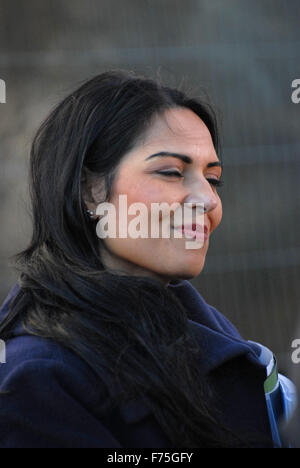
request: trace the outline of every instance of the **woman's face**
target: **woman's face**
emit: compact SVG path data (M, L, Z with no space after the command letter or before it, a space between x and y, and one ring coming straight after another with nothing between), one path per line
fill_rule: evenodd
M146 275L157 277L167 284L172 279L189 279L198 275L203 268L211 234L220 223L222 216L222 203L213 182L220 179L222 170L208 129L201 119L189 109L178 107L164 112L162 115L156 116L143 138L133 150L125 154L118 167L109 202L116 207L116 219L118 220L121 207L119 200L120 195L127 195L127 207L136 202L143 203L147 208L147 214L143 214L144 220L148 222L149 234L148 238L118 238L118 229L116 238L107 238L100 241L105 246L101 250L103 261L108 268L123 270L129 274ZM178 203L182 209L186 202L201 203L207 208L202 218L207 230L207 237L201 248L190 249L186 247L188 239L181 232L182 238L174 238L174 230L168 239L161 235L157 238L151 237L151 203L163 203L169 204ZM175 157L175 154L188 156L191 160L189 163ZM170 225L176 225L173 211L171 212ZM148 157L160 152L168 153L171 155ZM134 215L128 215L128 223L139 214L137 211ZM97 205L89 204L89 208L96 211ZM165 215L161 214L159 218L159 225Z

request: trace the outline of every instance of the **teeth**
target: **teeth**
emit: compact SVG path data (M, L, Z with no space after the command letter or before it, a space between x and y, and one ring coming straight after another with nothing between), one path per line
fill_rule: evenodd
M195 239L195 238L199 239L203 239L204 237L204 233L199 231L183 229L182 227L173 228L177 230L178 230L182 233L183 237L185 237L189 239Z
M186 237L196 238L200 238L204 237L202 233L198 232L194 233L196 232L190 231L185 231L184 233L188 236Z

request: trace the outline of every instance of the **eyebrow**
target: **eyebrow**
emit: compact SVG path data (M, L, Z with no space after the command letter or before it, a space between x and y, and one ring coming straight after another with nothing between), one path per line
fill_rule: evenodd
M155 157L173 157L179 159L188 164L192 164L193 160L189 156L171 152L163 151L150 155L144 160L148 160ZM222 162L218 161L214 161L207 164L207 168L213 167L217 166L223 168L223 166Z

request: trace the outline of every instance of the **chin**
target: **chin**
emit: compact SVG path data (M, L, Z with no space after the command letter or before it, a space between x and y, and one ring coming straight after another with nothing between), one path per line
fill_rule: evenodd
M197 264L193 265L187 265L183 269L182 264L176 268L175 267L166 272L165 271L163 276L171 278L172 282L174 280L187 280L192 279L198 276L202 271L204 267L204 262L198 262Z
M200 268L192 270L183 272L177 276L181 279L185 279L187 280L192 279L198 276L201 272L203 268L199 269Z

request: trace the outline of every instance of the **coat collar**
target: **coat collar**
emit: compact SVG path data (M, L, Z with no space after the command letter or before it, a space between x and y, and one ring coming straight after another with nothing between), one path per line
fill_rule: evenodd
M184 280L174 285L168 284L170 288L185 306L189 320L189 323L195 333L195 336L205 358L201 360L200 364L203 374L207 374L214 370L226 362L236 357L244 355L246 359L259 367L263 367L259 360L261 349L258 345L249 342L243 339L235 327L216 309L205 301L199 292L188 281Z
M259 358L262 349L254 343L250 343L242 338L234 326L221 314L213 307L207 304L203 298L195 288L188 281L184 280L175 284L169 284L169 286L186 308L190 326L200 348L202 358L199 362L199 367L203 375L207 375L218 369L225 363L238 357L244 357L245 366L254 366L262 383L262 389L266 374L265 367L260 363ZM120 412L125 422L129 424L138 422L151 413L150 409L144 404L142 397L138 399L122 404L120 408Z
M260 363L259 358L261 351L260 347L243 339L233 325L218 311L207 303L196 289L188 281L184 280L173 284L169 284L168 288L178 297L185 307L188 317L189 325L199 345L202 357L199 363L200 370L203 375L207 375L231 360L238 357L244 356L246 363L256 366L258 373L262 376L262 382L265 377L265 367ZM135 423L148 415L150 411L140 398L134 401L122 404L120 408L120 412L123 418L126 423ZM1 320L8 310L9 304L20 289L17 282L11 289L0 309L0 318ZM20 323L15 330L15 335L25 334Z
M261 349L260 347L243 339L235 327L216 309L207 303L198 291L186 279L169 285L168 287L179 299L186 309L190 327L202 351L202 356L206 356L199 364L204 375L207 374L228 361L236 357L244 355L248 360L259 367L263 366L259 360ZM15 283L8 294L0 309L0 321L6 314L10 304L20 288L19 284ZM20 335L25 333L20 324L15 330L15 335Z

